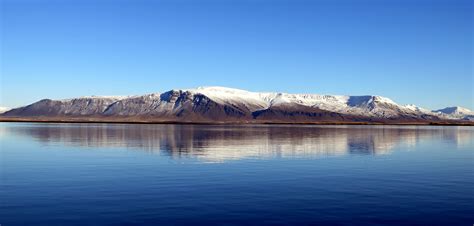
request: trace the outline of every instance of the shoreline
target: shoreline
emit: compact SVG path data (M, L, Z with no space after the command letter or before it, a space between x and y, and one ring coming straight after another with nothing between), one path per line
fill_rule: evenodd
M448 122L402 122L398 123L394 122L332 122L290 122L268 121L264 121L260 122L256 121L243 121L237 122L227 121L217 121L213 122L205 121L201 122L185 121L163 120L162 121L156 120L139 120L135 119L131 120L121 119L105 119L93 118L89 119L79 118L59 119L35 118L18 118L0 117L0 122L30 123L88 123L92 124L95 123L118 124L170 124L205 125L281 125L388 125L411 126L474 126L474 122L456 122L452 123Z

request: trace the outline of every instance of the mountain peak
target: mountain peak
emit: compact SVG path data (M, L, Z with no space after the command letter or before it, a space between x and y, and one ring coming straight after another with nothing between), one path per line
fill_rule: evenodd
M80 100L100 100L104 99L115 100L119 100L128 98L131 96L101 96L94 95L90 96L84 96L73 98L61 99L57 101L60 101L65 102L69 101ZM43 99L46 100L51 100L49 99Z
M252 92L245 90L233 88L218 86L201 86L194 89L189 89L189 91L193 91L202 93L206 94L207 93L226 94L239 95L252 93Z
M474 115L474 113L472 110L462 107L458 106L454 106L452 107L448 107L441 109L433 111L436 112L447 114L467 115Z

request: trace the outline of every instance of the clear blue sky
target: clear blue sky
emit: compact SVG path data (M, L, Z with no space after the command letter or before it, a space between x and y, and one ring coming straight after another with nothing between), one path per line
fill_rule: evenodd
M200 86L225 86L256 91L273 91L297 93L342 94L360 95L373 94L389 97L402 104L414 104L431 109L455 105L474 108L473 57L473 3L469 0L352 0L286 0L221 0L209 1L189 0L163 1L141 0L118 1L100 0L1 0L1 106L15 107L28 104L43 98L64 98L89 95L127 95L166 91L175 88L190 88Z

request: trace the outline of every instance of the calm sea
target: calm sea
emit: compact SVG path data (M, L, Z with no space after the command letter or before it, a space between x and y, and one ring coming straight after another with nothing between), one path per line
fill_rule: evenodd
M1 154L0 159L0 222L1 226L20 225L127 225L148 224L163 225L172 224L211 225L234 224L257 225L313 224L326 225L474 225L474 127L388 126L294 126L272 125L247 126L173 125L0 123Z

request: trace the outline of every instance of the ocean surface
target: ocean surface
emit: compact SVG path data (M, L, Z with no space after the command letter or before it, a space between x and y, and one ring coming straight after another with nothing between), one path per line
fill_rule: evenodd
M340 225L474 225L474 127L410 126L299 126L277 125L220 126L214 125L180 125L0 123L0 177L0 226L21 225L136 225L140 224L169 225L232 225L236 224L255 225L293 225L297 224Z

